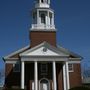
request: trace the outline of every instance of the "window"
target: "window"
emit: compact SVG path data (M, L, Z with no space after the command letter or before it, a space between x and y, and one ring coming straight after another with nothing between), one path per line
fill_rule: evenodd
M13 71L16 72L20 72L20 63L17 63L13 64Z
M41 23L45 24L45 14L41 14Z
M42 63L41 66L41 74L43 75L47 74L47 64L46 63Z
M69 72L73 72L73 64L68 64L68 66Z
M52 24L52 13L49 13L50 17L49 15L50 19L50 24Z

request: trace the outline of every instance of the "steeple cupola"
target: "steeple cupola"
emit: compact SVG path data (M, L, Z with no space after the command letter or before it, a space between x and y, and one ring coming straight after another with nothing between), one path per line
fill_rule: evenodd
M35 6L36 8L41 7L41 8L44 7L49 8L50 6L50 0L37 0Z
M42 30L47 31L54 30L55 32L54 18L54 13L52 9L50 9L50 0L37 0L35 4L35 7L32 11L32 21L31 32L32 30L35 31Z
M54 23L54 12L50 7L50 0L36 0L34 8L32 11L32 22L30 30L30 46L33 47L45 41L54 46L56 46L56 31Z

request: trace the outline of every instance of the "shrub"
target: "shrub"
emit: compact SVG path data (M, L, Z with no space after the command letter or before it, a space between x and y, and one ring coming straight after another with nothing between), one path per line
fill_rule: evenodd
M69 89L71 90L90 90L90 88L84 87L75 87L73 88Z
M2 89L5 90L26 90L24 89L15 89L10 88L6 89Z

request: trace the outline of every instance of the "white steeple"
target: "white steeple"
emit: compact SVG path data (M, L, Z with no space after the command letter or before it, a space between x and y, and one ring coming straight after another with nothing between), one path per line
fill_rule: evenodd
M32 22L31 31L39 31L37 30L44 31L51 31L51 30L55 31L54 18L54 13L52 9L50 9L50 0L37 0L35 4L35 7L32 11Z
M36 8L40 7L44 7L49 8L50 4L50 0L37 0L35 6Z

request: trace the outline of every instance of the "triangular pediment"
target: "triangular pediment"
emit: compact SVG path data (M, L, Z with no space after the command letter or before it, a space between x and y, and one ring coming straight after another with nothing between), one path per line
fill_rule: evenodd
M44 42L40 44L30 49L29 49L26 51L20 54L20 56L67 56L69 55L59 50L55 47L51 45L46 42Z
M31 48L28 46L25 47L12 53L7 56L6 56L2 59L6 60L13 59L11 60L16 59L17 59L21 56L63 56L61 57L68 56L70 58L79 59L77 58L82 59L83 59L81 56L73 52L72 52L69 50L60 46L55 47L51 45L46 42L44 42L40 44L32 48Z

